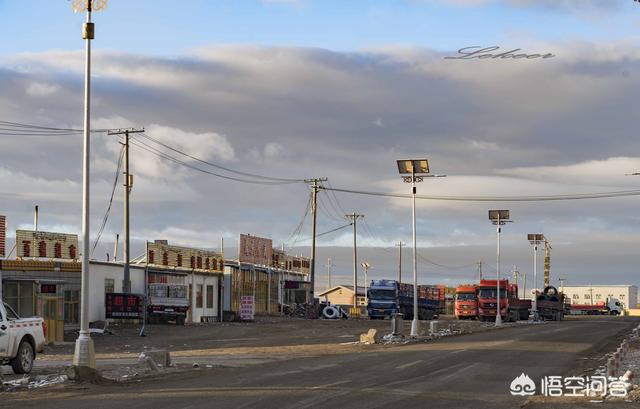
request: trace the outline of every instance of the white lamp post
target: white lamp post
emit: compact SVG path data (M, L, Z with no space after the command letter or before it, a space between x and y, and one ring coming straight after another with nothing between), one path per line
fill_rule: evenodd
M399 172L406 183L411 183L412 189L412 226L413 248L413 276L414 280L413 287L414 294L413 317L410 336L418 336L419 330L418 288L417 271L417 252L416 229L416 210L415 208L416 188L415 184L423 181L424 177L443 177L447 175L433 175L429 174L429 167L427 159L410 159L406 160L397 160L397 164Z
M528 241L534 246L534 259L533 263L534 275L533 281L534 293L532 304L533 316L534 321L539 321L539 316L537 306L537 263L538 255L537 257L539 243L545 242L544 234L536 233L534 234L528 234L527 237Z
M106 0L74 0L73 5L74 12L86 12L86 21L83 27L83 37L86 41L85 70L84 115L83 181L82 228L83 243L82 260L80 326L79 336L76 341L73 364L78 370L81 376L95 369L95 356L93 342L90 336L88 311L89 301L89 271L90 241L90 131L90 89L91 67L91 41L94 37L94 25L91 21L91 13L102 9L106 7Z
M510 214L509 210L489 210L489 218L493 224L497 226L496 233L497 231L497 260L496 285L497 291L496 298L497 300L495 325L499 327L502 323L501 312L500 283L500 244L501 226L507 223L507 222L511 222L510 218Z

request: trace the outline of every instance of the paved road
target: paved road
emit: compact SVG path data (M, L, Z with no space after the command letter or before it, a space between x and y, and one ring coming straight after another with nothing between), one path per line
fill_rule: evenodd
M143 409L180 408L236 408L240 407L279 408L335 407L344 408L400 407L433 408L515 408L525 403L524 398L512 397L508 391L511 380L524 372L537 381L548 375L582 375L584 370L596 366L598 356L617 347L620 337L628 333L639 322L619 319L581 320L520 327L444 339L435 342L380 349L369 352L328 355L269 362L240 368L222 368L206 369L135 384L92 386L86 389L32 392L27 394L6 394L3 398L4 407L37 408L93 408L134 407Z

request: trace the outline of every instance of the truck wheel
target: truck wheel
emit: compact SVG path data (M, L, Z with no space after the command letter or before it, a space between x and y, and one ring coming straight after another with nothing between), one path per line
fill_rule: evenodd
M34 358L34 350L31 344L26 340L22 340L18 349L18 352L15 358L11 361L11 365L15 374L23 374L28 373L32 370Z

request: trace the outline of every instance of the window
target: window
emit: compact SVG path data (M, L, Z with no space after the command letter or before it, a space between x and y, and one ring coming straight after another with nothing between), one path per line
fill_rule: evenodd
M70 245L69 248L69 257L72 259L76 259L77 257L76 251L76 247L74 245Z
M61 243L57 242L54 245L54 258L60 259L61 257L62 259L62 247Z
M23 241L23 253L24 257L30 257L30 241Z
M596 294L595 297L596 300L600 300L602 297L602 295L600 294Z
M206 288L206 308L213 308L213 296L214 286L212 285L207 285Z
M65 290L64 295L64 324L79 324L79 290Z
M197 259L197 267L198 269L202 269L203 264L202 263L202 257L198 256Z
M190 258L190 268L194 269L195 267L195 258L196 257L192 256Z
M39 257L43 258L47 257L47 253L46 242L44 241L40 241L38 244L38 251Z
M105 294L110 293L114 293L115 291L115 279L105 278Z
M163 261L162 259L163 265L167 265L169 264L168 261L168 254L169 253L165 252L163 254Z
M205 260L205 267L208 271L210 268L210 259L207 257Z
M585 300L590 300L591 298L590 294L585 294L584 296Z
M572 298L575 300L579 300L580 296L579 298L579 294L573 294Z
M4 282L3 289L3 296L6 303L17 312L19 316L26 317L30 317L35 315L34 292L34 286L32 282Z
M196 287L196 308L202 308L203 306L203 296L202 291L203 293L203 285L201 284L197 284Z
M155 259L155 255L153 250L150 250L148 256L148 260L149 264L154 264Z
M620 294L619 297L620 300L624 300L625 299L625 295L624 294Z
M177 265L178 267L182 267L182 254L177 254Z

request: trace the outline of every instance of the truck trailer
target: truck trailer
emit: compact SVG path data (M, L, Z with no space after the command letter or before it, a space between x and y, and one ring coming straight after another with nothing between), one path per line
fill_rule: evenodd
M372 280L367 293L368 299L367 309L370 319L383 319L397 313L403 313L406 319L413 319L414 299L414 287L410 284L400 283L394 280ZM421 285L418 288L418 319L423 320L430 320L437 316L444 308L440 295L441 290L435 286Z

